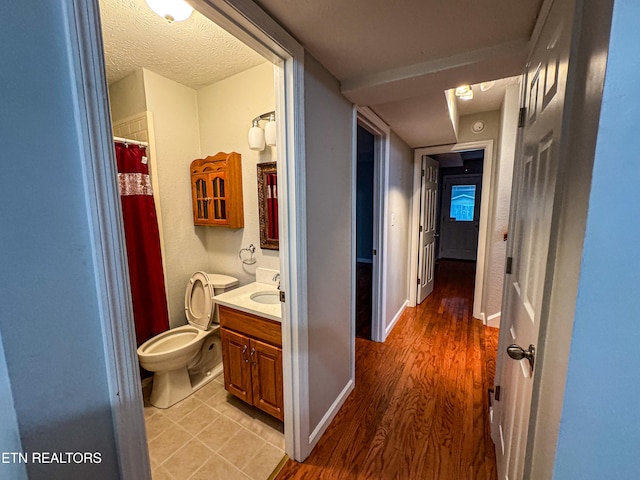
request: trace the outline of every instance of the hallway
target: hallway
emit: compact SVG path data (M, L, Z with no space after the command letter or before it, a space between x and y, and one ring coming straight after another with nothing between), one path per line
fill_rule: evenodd
M384 344L356 338L356 387L308 459L302 464L290 460L277 477L278 480L303 479L465 480L470 479L492 480L496 478L495 456L489 432L488 401L489 371L495 366L495 353L485 352L485 343L497 347L497 329L485 329L480 321L471 317L474 274L474 263L440 261L436 274L435 291L420 306L407 310Z

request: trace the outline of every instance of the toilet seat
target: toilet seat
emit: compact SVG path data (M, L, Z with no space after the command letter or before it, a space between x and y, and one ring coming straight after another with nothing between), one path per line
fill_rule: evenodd
M212 304L213 306L214 286L207 273L199 271L194 273L190 279L185 292L185 312L189 324L204 331L209 327L213 313Z
M199 271L194 273L190 279L185 292L185 311L188 322L195 327L204 330L208 329L213 319L215 312L213 299L216 289L224 289L238 285L238 279L230 276L219 274L211 274Z

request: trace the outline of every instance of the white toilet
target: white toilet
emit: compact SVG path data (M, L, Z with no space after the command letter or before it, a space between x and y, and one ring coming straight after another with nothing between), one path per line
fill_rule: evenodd
M220 342L218 310L213 297L238 286L238 279L226 275L197 272L192 275L185 292L185 312L189 324L165 331L143 343L137 350L138 357L142 367L154 373L150 403L159 408L167 408L182 400L217 376L222 370L221 346Z

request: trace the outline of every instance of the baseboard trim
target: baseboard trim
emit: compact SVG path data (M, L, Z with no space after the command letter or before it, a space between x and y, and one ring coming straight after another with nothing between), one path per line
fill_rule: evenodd
M310 452L314 447L317 442L324 433L341 407L355 387L354 379L352 377L349 381L320 421L309 437L309 446L308 451Z
M386 328L384 333L384 337L382 341L386 340L387 337L395 326L398 321L408 306L409 304L409 300L405 300L404 304L402 306L393 318L389 325Z

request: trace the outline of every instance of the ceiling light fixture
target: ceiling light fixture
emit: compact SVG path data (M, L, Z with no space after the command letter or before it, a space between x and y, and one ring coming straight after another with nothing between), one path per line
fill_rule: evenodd
M151 9L159 16L166 19L169 23L183 21L189 18L193 11L193 8L183 0L146 0L146 2Z
M469 85L462 85L464 86L457 87L455 90L455 95L462 100L469 100L473 99L473 91L471 86Z
M265 149L265 145L272 146L276 146L277 130L277 126L275 116L275 111L271 111L263 114L257 117L252 120L252 126L249 131L248 136L248 142L251 150L261 151ZM260 127L259 122L262 120L267 121L264 130Z

